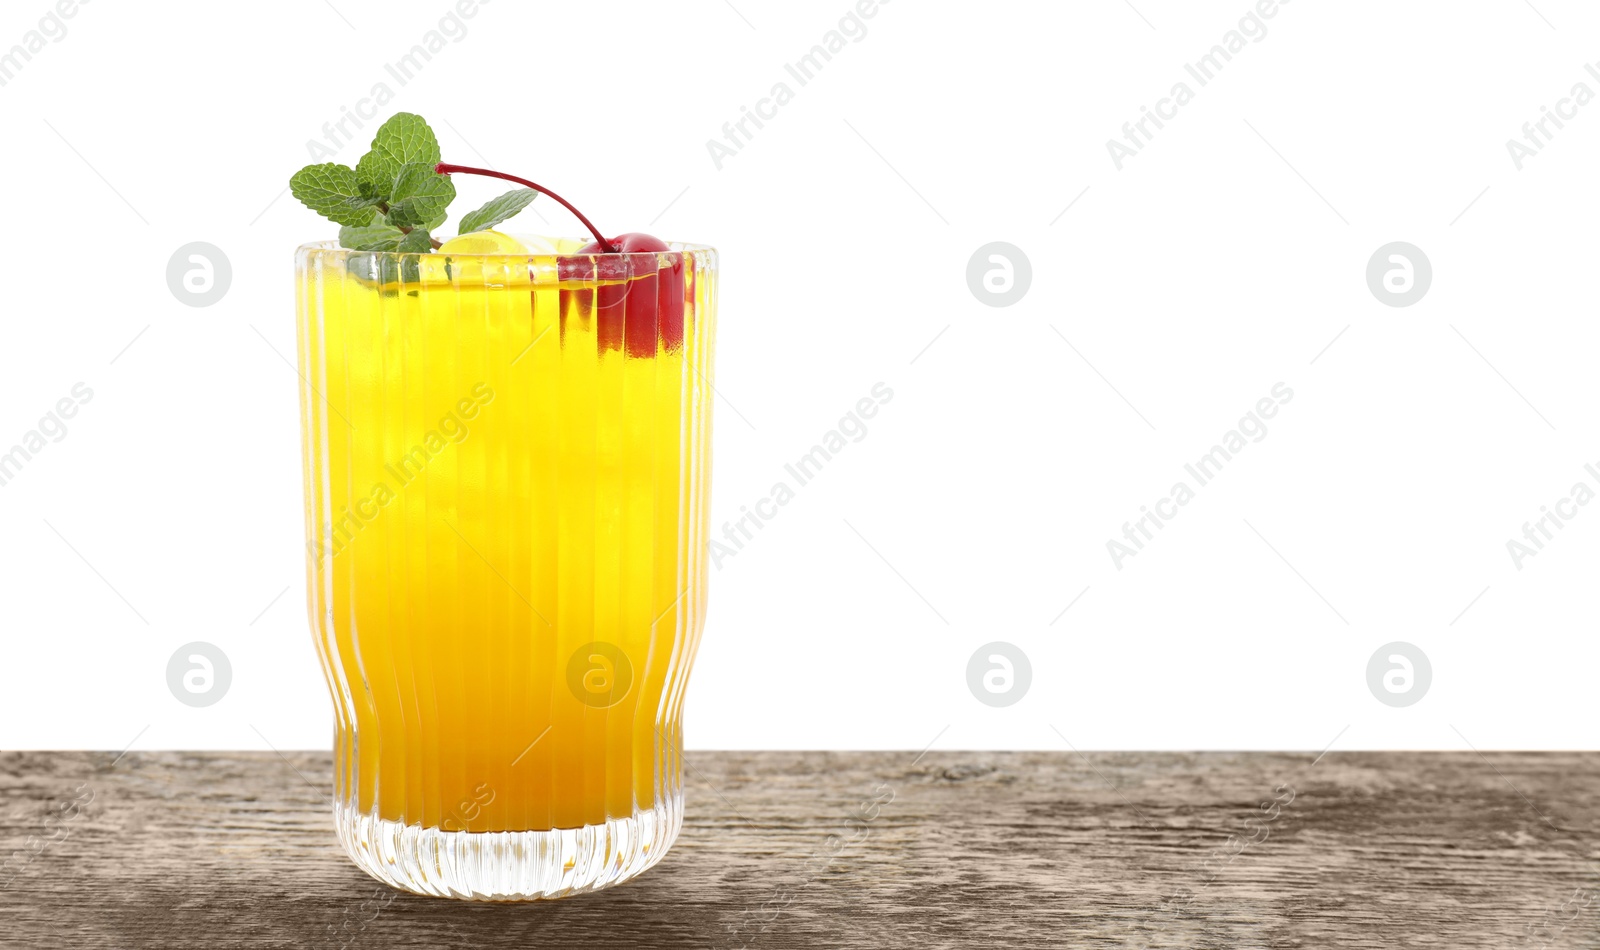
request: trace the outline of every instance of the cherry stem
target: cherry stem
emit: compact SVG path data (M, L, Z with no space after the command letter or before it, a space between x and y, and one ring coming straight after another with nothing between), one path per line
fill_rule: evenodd
M529 180L512 175L492 170L440 162L434 168L436 173L446 175L457 173L462 173L495 178L523 185L551 198L573 213L588 229L604 252L609 253L618 253L621 249L602 236L596 227L573 205L552 191Z

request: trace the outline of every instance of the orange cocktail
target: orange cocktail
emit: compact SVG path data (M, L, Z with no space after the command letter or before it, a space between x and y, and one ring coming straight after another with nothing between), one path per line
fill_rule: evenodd
M557 896L622 881L659 860L681 825L680 729L683 692L703 622L715 251L682 244L660 253L579 254L580 241L522 242L489 232L428 254L349 251L325 243L301 247L297 259L311 617L336 709L336 812L341 836L357 863L390 884L425 893L493 900Z

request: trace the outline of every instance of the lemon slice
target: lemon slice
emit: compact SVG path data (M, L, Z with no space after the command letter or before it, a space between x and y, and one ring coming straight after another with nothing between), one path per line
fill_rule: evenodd
M435 253L469 255L499 254L516 255L530 253L530 249L519 240L508 235L494 230L485 230L457 236L445 242Z
M458 236L447 241L437 250L422 258L422 272L425 278L464 286L479 285L487 287L522 286L532 282L554 282L554 259L546 259L542 268L537 260L556 253L555 244L542 237L517 238L494 230L485 230ZM535 267L523 266L520 261L508 261L503 258L535 259ZM544 276L544 270L552 271Z

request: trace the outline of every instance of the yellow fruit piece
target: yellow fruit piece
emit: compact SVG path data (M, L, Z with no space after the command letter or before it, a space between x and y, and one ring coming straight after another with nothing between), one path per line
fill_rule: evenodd
M520 241L506 234L492 230L485 230L457 236L444 243L436 253L443 254L479 255L484 254L521 254L530 253L530 249Z

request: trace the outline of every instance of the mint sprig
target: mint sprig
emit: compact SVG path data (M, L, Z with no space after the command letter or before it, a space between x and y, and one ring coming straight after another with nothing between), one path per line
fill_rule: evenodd
M431 235L447 221L449 205L457 195L452 179L433 170L442 158L437 138L424 119L413 113L396 113L377 130L370 151L353 167L331 163L305 166L290 179L290 190L303 204L341 226L338 243L350 250L419 253L439 248L442 242ZM493 228L526 208L538 192L521 187L489 201L461 219L460 234Z

